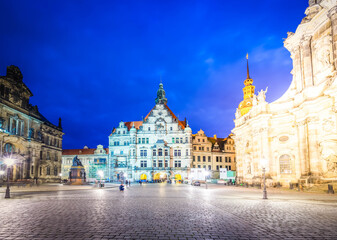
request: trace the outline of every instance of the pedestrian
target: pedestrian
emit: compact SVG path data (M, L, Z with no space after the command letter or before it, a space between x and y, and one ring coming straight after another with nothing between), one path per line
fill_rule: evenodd
M126 186L128 186L128 180L126 180Z
M129 183L129 188L131 185L131 181L129 179L128 185Z
M121 190L119 191L124 191L124 185L122 183L119 188Z

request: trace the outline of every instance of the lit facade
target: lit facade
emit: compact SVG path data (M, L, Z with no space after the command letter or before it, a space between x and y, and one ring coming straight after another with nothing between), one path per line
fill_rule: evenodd
M104 179L109 176L109 168L107 167L109 164L109 148L103 148L103 145L98 145L97 148L89 148L86 146L82 149L67 149L63 150L62 155L62 179L68 179L71 166L72 166L74 157L78 155L78 158L81 162L85 169L86 175L86 179L89 183L97 179L100 179L100 176L98 175L98 171L103 171L104 175Z
M23 77L19 68L15 66L8 66L6 76L0 76L0 156L0 169L5 169L3 162L4 158L9 157L14 159L15 163L11 168L10 180L14 181L18 180L23 181L31 180L35 179L44 182L56 182L60 181L61 162L62 150L62 141L63 135L61 123L61 119L59 119L59 125L57 126L48 121L39 111L37 106L32 106L29 101L33 95L27 86L22 81Z
M337 107L336 103L337 91L336 71L337 67L337 1L325 0L319 1L309 1L309 6L306 10L306 16L298 27L295 33L288 33L288 37L283 44L290 51L293 62L293 79L289 88L281 98L271 103L267 103L265 99L266 91L261 91L252 98L252 107L247 113L237 110L234 129L236 149L237 167L237 176L239 181L248 182L261 181L262 167L260 159L267 159L266 170L269 184L279 182L285 184L292 182L314 183L328 181L337 178Z
M203 168L212 173L212 177L219 178L219 172L220 168L227 168L227 170L236 171L236 164L234 140L232 138L232 133L226 138L219 138L215 135L214 137L207 137L203 130L199 130L197 134L193 134L193 139L192 143L193 149L193 155L191 168Z
M182 180L187 178L192 157L192 131L186 121L180 121L168 107L163 84L159 84L159 89L157 93L156 104L148 114L142 121L126 122L121 122L113 131L109 137L110 164L111 174L110 176L112 180L123 180L128 179L133 181L146 180L164 180L173 179Z

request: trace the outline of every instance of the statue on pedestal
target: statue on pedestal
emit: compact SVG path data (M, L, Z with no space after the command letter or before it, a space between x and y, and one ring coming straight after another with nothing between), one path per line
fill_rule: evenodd
M81 185L85 184L86 180L86 176L85 169L77 155L73 159L73 163L69 173L69 184L76 185Z

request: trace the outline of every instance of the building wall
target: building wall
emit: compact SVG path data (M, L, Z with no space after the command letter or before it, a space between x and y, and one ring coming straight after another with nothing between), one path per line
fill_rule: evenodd
M193 135L193 145L192 147L193 151L192 168L204 168L209 171L211 171L214 177L219 178L219 168L226 168L229 170L236 171L235 157L235 153L234 140L229 136L226 138L218 138L215 136L212 138L206 136L204 132L201 129L198 133Z
M93 181L96 179L100 179L100 176L98 175L98 171L103 171L104 175L103 179L109 178L109 167L108 169L109 162L109 158L108 149L104 148L103 149L103 145L98 145L97 148L88 148L86 147L82 149L71 149L63 150L62 161L62 179L69 179L69 174L71 166L72 166L74 157L78 155L78 158L81 162L85 169L86 175L86 181Z
M265 99L266 91L261 91L254 99L254 105L247 115L241 116L237 111L233 132L235 136L237 160L237 175L239 180L248 182L261 181L263 163L262 159L266 159L266 169L269 183L280 182L284 184L291 182L319 182L337 179L337 115L336 106L337 84L336 78L337 54L337 11L336 1L322 0L319 5L312 1L306 11L307 15L294 33L288 33L288 37L285 41L285 47L290 51L293 62L293 80L287 92L279 99L271 103L267 103Z
M127 174L127 178L138 182L141 174L146 174L148 180L152 180L156 174L166 175L166 179L175 178L175 174L180 174L182 178L187 177L191 159L191 132L190 128L183 125L173 116L164 104L156 104L147 118L142 121L141 125L137 128L133 126L129 129L124 122L120 122L119 126L116 128L109 138L109 145L112 173L111 177L116 180L123 174Z
M19 69L14 66L8 66L6 76L0 77L0 153L1 155L0 168L5 169L4 160L7 156L15 159L15 163L11 170L11 174L10 178L13 180L36 179L46 182L60 181L62 146L62 139L63 135L61 125L55 126L42 116L39 112L37 106L32 106L29 102L29 98L33 95L22 81L22 75Z
M132 122L120 122L109 137L109 142L111 178L115 180L124 179L129 179L135 181L140 180L140 175L145 174L147 180L153 180L160 175L166 179L181 178L187 178L192 156L192 140L191 136L192 132L186 121L180 121L168 107L164 89L161 83L157 93L156 104L150 112L142 121Z

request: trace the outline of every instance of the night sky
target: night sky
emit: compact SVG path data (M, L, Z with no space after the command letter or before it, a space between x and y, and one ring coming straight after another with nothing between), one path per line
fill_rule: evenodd
M63 148L81 148L85 145L95 147L99 144L108 145L108 136L113 128L121 121L137 121L146 116L155 103L156 93L161 77L165 88L169 108L182 120L186 117L194 133L201 128L210 136L226 137L234 126L233 122L235 111L243 96L242 90L246 76L246 52L250 57L250 74L258 91L268 86L267 101L271 102L279 98L290 85L292 64L289 53L282 45L288 31L294 32L304 15L308 0L242 0L166 1L162 0L150 1L51 1L10 1L0 0L0 75L5 75L7 65L17 65L23 74L25 83L33 93L31 103L38 106L41 113L53 123L57 125L59 116L63 119L64 141Z

